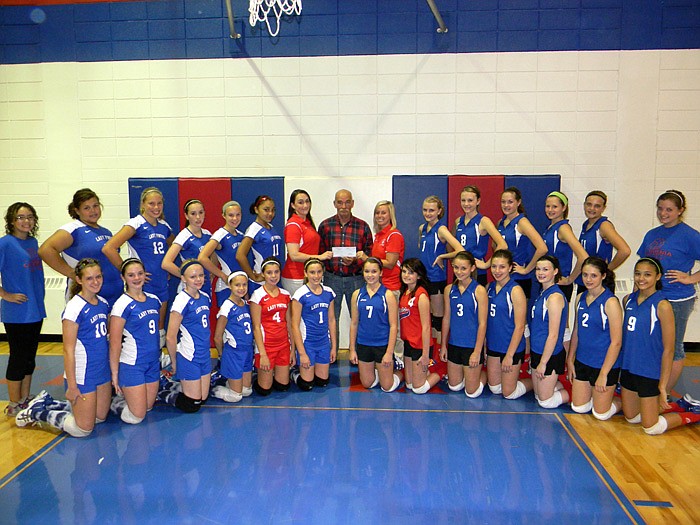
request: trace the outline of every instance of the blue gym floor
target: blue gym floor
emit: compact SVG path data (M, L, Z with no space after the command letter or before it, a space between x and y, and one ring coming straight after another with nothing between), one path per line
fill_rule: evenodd
M644 521L579 438L562 414L568 410L548 412L537 408L531 394L511 403L485 392L481 399L469 400L461 393L432 392L420 397L403 391L388 394L351 387L353 369L344 360L332 368L331 385L305 394L292 387L288 393L275 393L264 399L253 396L234 406L212 399L198 414L186 415L170 407L158 405L139 426L128 426L112 416L83 441L61 435L0 481L0 523L288 523L361 524L526 523L547 524L635 523ZM40 357L41 376L52 377L54 362L60 371L60 357ZM60 398L63 385L47 385Z

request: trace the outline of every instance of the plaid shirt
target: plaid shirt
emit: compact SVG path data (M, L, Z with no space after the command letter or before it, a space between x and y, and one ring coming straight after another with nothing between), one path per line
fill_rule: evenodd
M368 255L372 252L373 236L370 228L366 222L354 216L344 225L340 224L337 214L322 221L318 228L321 239L319 253L323 253L335 247L355 247L358 251L362 251ZM341 258L334 258L325 262L325 270L340 276L361 275L361 266L356 260L349 266L341 265Z

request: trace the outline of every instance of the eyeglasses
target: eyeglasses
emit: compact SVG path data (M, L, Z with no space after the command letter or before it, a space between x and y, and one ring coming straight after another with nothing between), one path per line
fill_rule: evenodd
M33 215L17 215L15 218L16 221L26 221L24 220L32 221L36 220L36 217Z

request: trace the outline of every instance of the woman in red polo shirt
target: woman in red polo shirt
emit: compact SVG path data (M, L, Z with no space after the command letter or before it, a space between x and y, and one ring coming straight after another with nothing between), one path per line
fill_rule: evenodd
M304 264L308 259L317 258L322 261L332 258L332 250L319 255L320 237L316 230L311 214L311 200L309 195L305 190L295 189L290 196L288 211L288 220L285 226L284 232L287 254L287 259L282 272L281 286L292 295L304 284Z

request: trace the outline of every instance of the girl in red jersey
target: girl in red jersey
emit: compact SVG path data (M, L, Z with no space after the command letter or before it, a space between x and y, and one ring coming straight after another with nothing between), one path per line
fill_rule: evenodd
M273 388L279 391L286 391L289 387L289 368L294 360L294 348L290 345L291 337L290 329L291 323L291 313L289 307L291 297L287 291L278 287L281 273L280 263L273 257L268 257L261 263L261 271L264 278L264 284L252 294L249 302L251 318L253 323L254 337L257 349L255 357L255 365L258 371L257 381L253 387L262 397L270 394Z
M401 270L402 283L399 304L399 316L401 328L401 333L404 343L404 370L406 387L417 394L423 394L427 392L440 381L440 376L436 373L429 373L428 368L430 359L431 339L431 324L430 301L427 289L427 279L425 265L418 258L411 258L404 261Z

